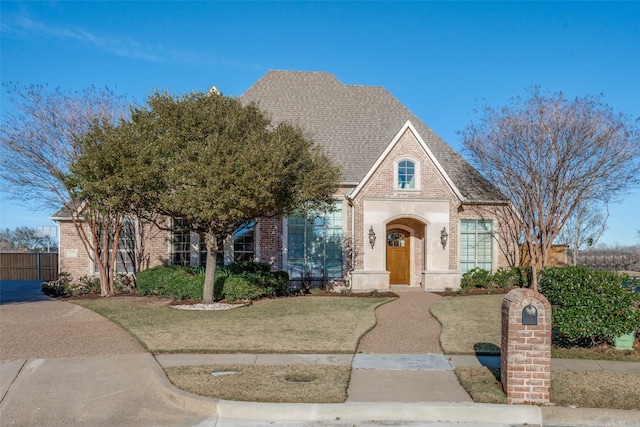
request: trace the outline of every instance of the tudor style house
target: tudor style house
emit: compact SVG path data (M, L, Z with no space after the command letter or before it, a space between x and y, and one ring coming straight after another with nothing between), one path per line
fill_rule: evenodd
M492 270L508 264L501 243L507 234L498 219L497 210L509 204L504 196L464 159L383 87L345 85L330 73L315 72L269 71L239 98L244 104L253 101L270 114L274 123L285 121L302 127L342 168L343 181L335 196L334 209L328 213L318 213L309 218L256 219L252 228L240 230L226 241L217 262L252 260L271 263L274 269L287 271L293 281L306 280L343 283L355 290L387 289L393 286L421 287L427 291L459 288L461 274L476 267ZM206 252L200 249L198 234L181 232L177 226L174 232L156 232L145 245L149 253L145 266L172 264L199 266L206 263ZM92 273L94 268L86 257L70 222L58 214L55 218L60 224L60 271L66 271L77 277ZM127 261L121 261L117 268L127 271ZM136 245L135 237L129 237L125 245ZM133 224L127 236L136 236Z

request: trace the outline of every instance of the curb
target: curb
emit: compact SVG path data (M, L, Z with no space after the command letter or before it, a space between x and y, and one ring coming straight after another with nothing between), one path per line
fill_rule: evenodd
M556 406L541 406L544 425L565 426L606 426L610 427L623 426L640 426L640 410L628 410L597 408L576 408Z
M360 403L326 404L268 403L242 402L220 400L217 405L218 419L222 422L242 421L249 422L274 422L352 421L401 422L413 421L463 423L472 421L476 423L504 424L504 420L509 420L509 424L542 425L542 419L540 407L466 403Z
M208 416L214 416L217 412L218 401L216 399L195 395L175 387L169 380L162 367L152 354L145 353L149 360L149 366L152 371L156 381L156 391L159 395L162 398L178 408Z

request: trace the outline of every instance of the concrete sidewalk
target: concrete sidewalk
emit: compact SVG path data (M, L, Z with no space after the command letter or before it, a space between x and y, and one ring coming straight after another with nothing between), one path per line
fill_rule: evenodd
M218 401L216 426L353 426L412 425L445 427L450 426L547 426L551 427L570 426L640 426L640 411L601 409L477 404L472 402L465 390L459 384L452 369L462 366L500 366L500 358L495 356L447 356L440 354L359 354L351 355L255 354L171 354L155 356L163 367L219 364L283 365L298 364L321 365L350 365L353 369L348 391L348 401L344 404L283 404ZM601 370L640 374L640 363L585 360L552 359L552 370Z

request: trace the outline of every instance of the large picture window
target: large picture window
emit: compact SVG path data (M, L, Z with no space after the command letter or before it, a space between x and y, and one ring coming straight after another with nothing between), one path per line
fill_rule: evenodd
M492 221L476 220L461 220L460 249L460 269L463 274L477 267L490 271L492 271L493 265L493 225Z
M315 213L306 218L299 216L288 217L287 228L287 270L292 280L307 278L319 280L343 278L342 242L342 202L334 202L334 209L327 213Z

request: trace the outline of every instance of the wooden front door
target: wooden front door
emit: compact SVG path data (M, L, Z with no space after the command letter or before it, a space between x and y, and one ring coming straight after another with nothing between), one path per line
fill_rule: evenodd
M410 285L410 235L407 231L395 229L396 230L389 230L387 236L387 269L390 273L390 284L401 284Z

